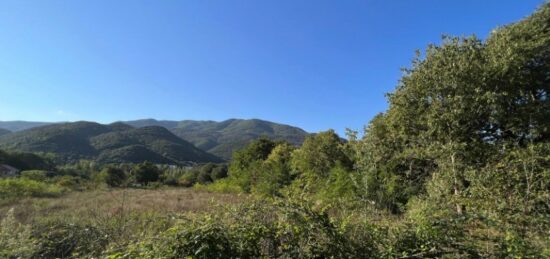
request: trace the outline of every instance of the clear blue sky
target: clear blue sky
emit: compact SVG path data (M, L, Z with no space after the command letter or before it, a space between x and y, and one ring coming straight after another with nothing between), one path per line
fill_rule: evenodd
M496 26L519 20L535 10L543 0L442 0L284 1L279 0L159 1L52 1L0 0L0 120L68 121L87 120L106 122L141 118L219 120L231 118L259 118L298 126L312 132L333 128L342 133L346 127L360 129L377 113L385 110L387 105L384 93L392 91L401 75L400 67L408 67L416 49L424 49L428 43L439 43L441 34L464 35L475 34L483 38Z

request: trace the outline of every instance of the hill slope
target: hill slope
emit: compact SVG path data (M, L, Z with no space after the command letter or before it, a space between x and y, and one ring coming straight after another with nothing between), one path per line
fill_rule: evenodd
M0 136L5 135L11 133L11 131L1 128L0 129Z
M54 153L66 161L75 161L79 159L96 159L100 162L108 163L115 162L140 162L146 160L157 163L183 164L189 162L220 162L220 159L197 148L190 143L181 139L162 127L146 127L137 129L122 123L117 123L106 125L90 122L75 122L73 123L53 124L22 131L0 137L0 148L14 150L30 152L43 152Z
M308 133L299 128L267 121L255 119L246 120L240 119L232 119L220 122L212 121L195 121L191 120L177 121L159 121L151 119L145 120L129 121L123 122L136 127L151 126L160 126L168 128L174 134L192 143L199 148L222 158L229 159L234 151L243 147L252 140L256 139L263 136L278 140L286 140L293 144L298 145L303 142Z

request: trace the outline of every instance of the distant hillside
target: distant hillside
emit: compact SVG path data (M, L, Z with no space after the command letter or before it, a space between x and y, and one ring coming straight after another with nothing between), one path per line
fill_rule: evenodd
M174 134L192 143L199 148L213 154L226 159L230 159L233 152L243 147L252 140L256 139L263 136L278 140L285 140L297 145L301 144L304 140L308 133L299 128L256 119L245 120L241 119L232 119L220 122L212 121L195 121L191 120L177 121L159 121L151 119L145 120L129 121L123 122L134 127L153 126L160 126L168 128Z
M147 119L142 120L126 121L111 124L112 130L127 130L129 126L137 128L152 126L164 127L177 136L193 144L197 147L212 154L225 159L230 159L233 152L243 147L252 140L256 139L263 136L278 140L285 140L296 145L300 145L308 134L308 133L299 128L287 125L256 119L232 119L219 122L213 121L200 121L188 120L178 121ZM55 123L17 121L10 121L6 122L0 122L0 127L15 132L47 125L51 126L56 125L63 125L63 123L53 124ZM139 151L140 154L145 152Z
M0 128L2 129L6 129L13 132L20 131L37 127L53 124L54 123L44 122L40 122L20 121L0 121Z
M11 131L1 128L0 129L0 136L11 133Z
M54 124L30 129L6 135L0 137L0 148L4 149L31 152L43 152L54 153L66 161L75 161L79 159L96 159L100 162L110 163L115 162L140 162L146 160L157 163L168 163L181 164L189 162L220 162L220 159L197 148L190 143L176 136L163 127L145 127L136 129L129 125L122 123L117 123L106 125L90 122L76 122L70 123Z

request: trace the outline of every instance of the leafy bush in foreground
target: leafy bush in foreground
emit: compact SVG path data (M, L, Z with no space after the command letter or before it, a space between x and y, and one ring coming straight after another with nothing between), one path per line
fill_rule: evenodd
M30 226L21 224L15 220L14 211L13 209L10 209L4 219L0 223L0 257L5 258L23 258L30 257L32 252L35 248L34 244L31 239L31 230Z
M194 258L350 258L366 258L376 256L376 249L369 235L349 235L348 228L331 219L326 213L315 211L306 205L292 202L282 202L268 203L264 201L227 209L223 213L188 219L162 233L159 239L152 239L140 242L129 247L127 252L114 255L114 258L130 258L134 257L151 258L184 258L190 256Z
M100 254L108 243L107 236L95 227L86 225L77 224L62 222L51 222L39 225L33 229L33 238L37 241L33 256L37 258L77 258L95 256Z

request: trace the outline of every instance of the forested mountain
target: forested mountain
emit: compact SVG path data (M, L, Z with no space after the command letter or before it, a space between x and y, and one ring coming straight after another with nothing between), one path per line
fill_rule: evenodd
M41 122L21 121L0 121L0 127L1 129L5 129L13 132L20 131L32 128L48 125L54 123L46 122Z
M0 137L0 148L28 152L37 152L54 153L61 159L65 161L75 161L79 159L96 159L101 162L109 163L114 162L141 162L146 160L157 163L174 164L180 164L188 162L220 162L220 159L197 148L190 143L174 135L165 128L156 126L145 127L136 129L129 125L121 123L116 123L105 125L92 122L76 122L70 123L55 124L29 129Z
M276 140L284 140L295 145L300 145L308 134L307 132L299 128L287 125L256 119L231 119L219 122L213 121L204 121L186 120L178 121L147 119L142 120L122 121L123 124L138 128L149 126L159 126L167 129L177 136L193 144L199 148L210 153L225 159L230 159L233 152L242 148L251 141L263 136ZM13 121L0 122L0 127L15 132L42 126L54 124L55 123L37 122Z
M231 119L220 122L212 121L196 121L192 120L174 121L159 121L151 119L145 120L129 121L123 122L134 127L153 126L151 125L166 127L174 134L192 143L201 149L218 156L229 159L234 151L242 148L252 140L265 136L275 140L286 140L292 144L299 145L303 142L308 133L299 128L267 121L255 119L246 120L240 119Z
M1 128L0 129L0 136L3 135L11 133L11 131Z

